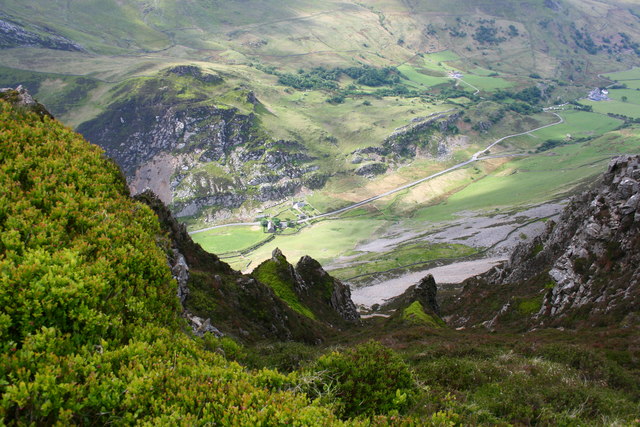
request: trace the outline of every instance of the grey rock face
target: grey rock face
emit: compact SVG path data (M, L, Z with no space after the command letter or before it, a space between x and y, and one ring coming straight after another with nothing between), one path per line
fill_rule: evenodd
M304 290L312 292L309 288L315 287L319 291L318 294L323 294L327 288L330 292L330 296L328 302L331 308L344 320L350 322L355 322L359 320L360 316L355 305L352 300L350 289L340 281L329 275L316 260L308 256L305 256L300 259L295 268L296 277L304 283Z
M193 333L197 336L202 337L207 333L213 334L217 337L221 337L225 335L212 325L210 319L203 319L185 311L184 316L189 322L192 328Z
M70 51L84 51L83 47L76 43L64 37L39 27L33 28L40 32L40 34L26 29L17 23L11 21L0 12L0 49L4 48L21 47L40 47L50 49Z
M189 277L189 266L187 265L185 257L176 249L173 249L174 259L172 263L170 263L172 273L174 278L178 283L178 297L183 305L189 293L189 290L187 285Z
M378 175L383 174L387 171L388 167L385 163L371 163L362 166L356 169L355 172L357 175L371 177Z
M205 208L222 209L236 209L249 199L261 202L281 200L294 194L307 184L317 188L326 182L313 173L318 167L310 164L314 160L303 145L294 141L272 140L260 130L253 114L244 114L235 108L215 105L203 97L186 100L179 98L171 80L151 79L129 97L112 105L97 118L81 125L78 129L88 140L101 146L120 165L128 179L134 195L148 188L144 179L137 180L137 176L152 176L155 182L165 183L162 189L163 200L168 202L173 212L181 217L195 215ZM206 85L217 83L219 76L204 73L194 65L169 68L163 75L199 81ZM143 174L151 168L162 172L159 174Z
M437 286L434 278L430 273L418 283L413 290L413 299L419 301L423 307L433 310L436 314L440 315L440 309L436 298L437 294Z
M175 203L173 209L176 213L176 217L182 217L191 216L197 214L202 208L210 206L221 206L229 208L239 208L246 199L244 195L227 192L226 193L216 194L207 197L195 198L187 202Z
M189 267L183 254L175 247L172 250L173 256L168 258L169 265L170 265L173 277L178 283L177 295L183 307L183 311L182 315L189 323L195 335L201 337L207 333L211 333L220 338L225 335L212 325L210 319L204 319L192 313L184 307L185 301L189 294L189 289L188 285L189 277Z
M530 245L522 245L516 248L507 266L493 270L484 276L489 283L518 283L547 270L553 286L545 296L536 320L542 325L567 317L579 309L588 313L587 318L610 318L617 321L640 303L640 189L637 178L640 174L640 156L622 156L612 160L599 186L572 199L556 223L550 222L545 232Z

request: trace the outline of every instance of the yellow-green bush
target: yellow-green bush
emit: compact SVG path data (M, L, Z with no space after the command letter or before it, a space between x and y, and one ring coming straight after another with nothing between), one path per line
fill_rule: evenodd
M362 415L387 414L398 413L408 407L417 391L417 387L408 365L396 354L374 340L356 347L340 352L334 352L319 358L316 363L314 369L318 375L319 385L316 389L322 389L335 405L337 412L346 418Z

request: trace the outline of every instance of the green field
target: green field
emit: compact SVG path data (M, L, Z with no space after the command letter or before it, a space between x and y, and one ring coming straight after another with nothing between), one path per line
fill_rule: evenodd
M500 89L506 89L514 86L514 84L502 78L493 76L493 77L488 76L468 74L464 74L462 80L478 88L483 91L494 91Z
M581 100L580 104L591 106L594 112L605 114L610 113L630 117L635 119L640 117L640 105L629 102L624 102L615 100L607 101L599 101Z
M609 92L609 97L617 101L638 105L640 105L640 90L630 89L610 89Z
M534 132L531 135L536 138L540 138L542 141L550 139L564 139L568 136L575 138L599 136L615 129L623 123L621 120L613 118L600 114L588 112L572 110L569 110L558 113L564 119L564 123Z
M192 239L203 247L206 251L218 254L237 251L247 248L269 237L270 236L263 232L262 227L256 226L240 226L236 227L230 227L220 228L198 233L191 235Z
M420 86L430 87L435 86L442 84L446 84L452 80L448 77L444 76L441 77L429 75L421 72L417 69L412 66L404 64L396 68L410 81Z
M627 80L640 80L640 68L632 68L632 69L624 71L609 73L603 75L608 78L616 81L623 82Z
M424 55L425 64L435 64L450 61L455 61L461 58L460 56L454 52L450 50L446 50L438 52L431 53Z
M440 221L454 218L456 213L468 210L483 210L488 212L514 206L524 206L545 201L567 193L586 180L590 179L604 171L611 157L624 153L640 153L640 138L637 134L638 129L613 132L595 140L554 148L552 152L543 153L507 163L491 175L475 182L449 197L445 202L418 210L414 216L415 221Z
M635 79L631 80L625 80L620 82L620 83L624 83L629 89L634 89L632 90L640 89L640 79Z

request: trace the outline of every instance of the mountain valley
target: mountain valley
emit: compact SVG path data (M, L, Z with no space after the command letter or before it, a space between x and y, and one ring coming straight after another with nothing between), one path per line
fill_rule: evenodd
M640 217L640 6L629 0L370 1L296 0L76 1L7 0L0 2L0 88L0 153L0 302L0 414L5 424L438 425L636 425L640 411L638 224Z

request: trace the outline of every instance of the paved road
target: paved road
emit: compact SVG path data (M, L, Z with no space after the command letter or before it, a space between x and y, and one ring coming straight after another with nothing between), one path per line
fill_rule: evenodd
M558 125L564 122L563 118L555 112L551 112L559 119L557 122L539 127L531 130L503 137L495 141L485 148L473 154L469 160L462 162L442 171L433 174L386 192L353 204L343 208L297 221L297 223L301 223L309 221L333 216L362 206L417 185L463 167L476 161L492 158L501 157L495 156L479 157L494 146L507 139L528 134L549 127ZM189 234L194 234L219 228L235 226L249 226L260 225L260 222L248 222L246 223L236 223L214 226L191 232Z

